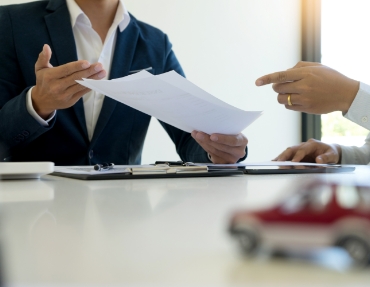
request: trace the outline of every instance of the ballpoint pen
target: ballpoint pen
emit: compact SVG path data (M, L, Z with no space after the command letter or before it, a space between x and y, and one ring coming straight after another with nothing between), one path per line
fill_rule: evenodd
M98 164L94 165L94 170L97 171L104 171L109 170L114 168L114 164L112 163L101 163L103 164Z

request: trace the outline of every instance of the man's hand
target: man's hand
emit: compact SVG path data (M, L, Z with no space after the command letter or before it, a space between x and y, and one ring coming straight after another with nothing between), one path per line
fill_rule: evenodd
M273 83L273 88L278 94L278 103L285 105L286 109L315 114L323 114L335 111L340 111L347 113L359 89L359 82L351 79L328 67L317 63L303 62L299 62L296 66L291 69L266 75L256 80L256 85L261 86ZM288 98L290 94L291 105L289 105Z
M306 142L304 142L298 145L288 148L277 157L273 161L286 161L299 162L301 161L306 162L310 162L322 164L339 163L341 159L341 149L339 145L333 144L326 144L314 139L311 139Z
M91 90L76 83L75 80L81 80L82 78L101 79L106 76L106 72L100 63L92 64L84 60L73 62L57 67L53 67L50 62L52 52L48 45L44 45L43 50L39 55L38 59L35 65L36 80L36 84L32 91L32 103L35 110L40 116L45 119L55 110L68 108L72 106L85 94Z
M245 156L245 151L248 141L246 137L242 134L235 135L231 135L215 134L209 135L203 132L193 131L191 134L192 136L205 151L208 152L211 157L212 163L223 164L232 164L237 162L241 158Z

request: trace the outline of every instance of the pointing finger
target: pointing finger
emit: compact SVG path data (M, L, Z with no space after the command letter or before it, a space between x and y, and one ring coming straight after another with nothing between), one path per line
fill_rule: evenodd
M255 83L257 86L261 86L273 83L284 83L286 82L299 80L303 78L302 74L300 69L296 69L292 70L282 71L266 75L257 79Z

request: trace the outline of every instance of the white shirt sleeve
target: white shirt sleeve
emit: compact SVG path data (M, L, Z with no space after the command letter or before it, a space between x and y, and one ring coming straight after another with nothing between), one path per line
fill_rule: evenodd
M355 123L369 130L370 130L370 86L360 82L360 87L358 92L348 111L344 116L345 117Z
M56 111L53 112L47 120L42 119L37 113L34 109L32 103L32 97L31 99L32 91L33 87L28 90L26 97L26 104L27 110L32 117L41 125L46 127L49 126L48 122L54 118L56 114Z
M365 165L370 163L370 132L367 137L364 145L360 147L351 146L341 146L342 151L341 160L341 164L354 164Z

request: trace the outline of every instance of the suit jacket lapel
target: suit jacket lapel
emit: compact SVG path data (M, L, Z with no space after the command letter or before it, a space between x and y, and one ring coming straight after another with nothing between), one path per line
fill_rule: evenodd
M51 0L47 8L51 13L45 16L45 20L49 33L52 44L52 52L56 59L57 65L61 65L78 60L77 53L72 29L70 19L70 15L65 0ZM77 120L86 139L88 142L88 138L82 97L72 108L77 116Z
M113 57L110 74L110 79L114 79L128 75L135 52L136 47L139 34L139 30L137 26L132 19L131 22L128 26L123 32L117 31L117 37L114 55ZM108 97L105 97L98 121L95 128L93 138L91 142L91 146L95 143L108 122L118 102Z

